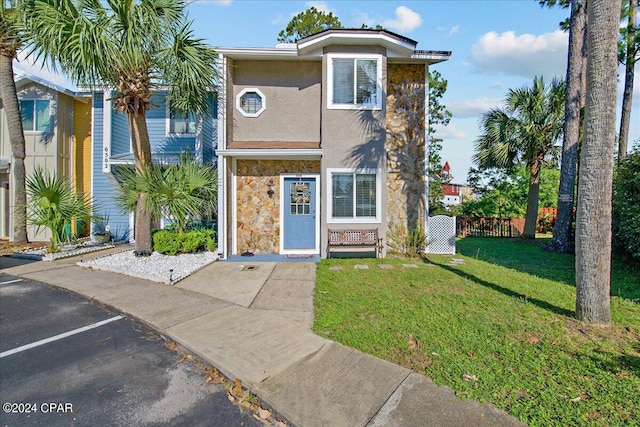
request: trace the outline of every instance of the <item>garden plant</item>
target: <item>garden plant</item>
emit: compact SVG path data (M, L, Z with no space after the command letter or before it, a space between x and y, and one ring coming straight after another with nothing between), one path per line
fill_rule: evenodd
M28 178L26 183L28 200L27 220L30 225L35 225L38 229L45 228L50 230L51 235L48 252L57 252L64 241L70 238L65 232L65 228L69 228L73 219L79 220L90 221L92 217L92 208L90 199L83 194L75 191L68 179L59 175L52 174L39 167Z

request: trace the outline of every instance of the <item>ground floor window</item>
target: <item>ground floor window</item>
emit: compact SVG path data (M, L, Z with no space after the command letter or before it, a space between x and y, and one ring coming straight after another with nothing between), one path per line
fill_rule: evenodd
M378 221L380 209L380 171L376 169L357 170L341 169L329 169L328 173L330 196L330 202L328 218L330 222L367 222Z

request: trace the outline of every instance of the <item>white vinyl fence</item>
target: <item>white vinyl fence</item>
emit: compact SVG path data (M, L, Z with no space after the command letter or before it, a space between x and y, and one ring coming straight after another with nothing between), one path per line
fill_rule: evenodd
M426 249L426 252L432 254L456 254L456 217L452 217L441 215L437 215L428 218L428 232L429 244Z

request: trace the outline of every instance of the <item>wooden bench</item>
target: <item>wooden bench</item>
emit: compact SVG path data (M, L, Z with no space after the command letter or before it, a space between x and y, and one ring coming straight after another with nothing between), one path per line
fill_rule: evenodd
M328 229L328 237L327 258L331 258L331 248L338 247L351 247L355 248L368 247L375 247L376 257L383 255L382 254L382 238L379 238L378 233L378 228L372 229Z

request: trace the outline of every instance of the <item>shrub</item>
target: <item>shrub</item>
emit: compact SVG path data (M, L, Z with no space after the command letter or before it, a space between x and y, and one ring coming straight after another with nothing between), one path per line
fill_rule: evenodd
M207 237L207 242L206 246L208 251L214 252L217 248L217 243L215 237L215 233L212 237L208 238Z
M614 178L613 199L613 238L615 246L622 249L639 262L640 260L640 150L636 149L635 152L631 153L619 167Z
M174 233L168 230L159 230L153 234L153 246L156 251L162 254L169 255L175 255L181 252L182 248L182 234Z
M409 231L405 225L400 225L396 223L390 224L390 231L394 238L388 242L392 251L412 258L422 256L425 252L427 247L430 243L428 237L422 227L418 227L413 230Z
M184 233L177 233L171 229L164 229L156 232L153 236L153 240L154 250L165 255L176 255L180 253L194 253L207 250L211 251L216 250L215 231L208 229L194 229Z
M209 234L214 232L208 230L201 229L197 230L193 230L185 233L182 248L182 252L187 253L193 253L203 251L207 248L207 239L209 238Z

